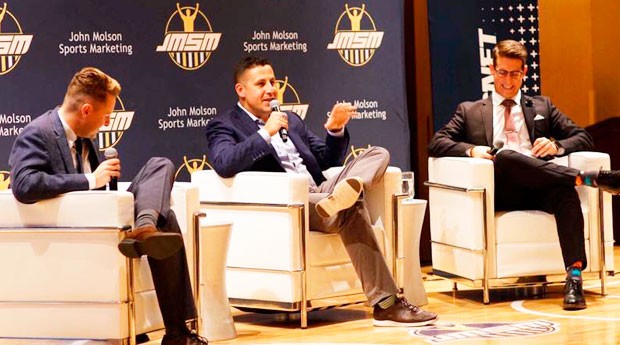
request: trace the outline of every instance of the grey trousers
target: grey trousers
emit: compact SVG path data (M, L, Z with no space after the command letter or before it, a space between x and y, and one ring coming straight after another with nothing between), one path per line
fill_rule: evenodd
M157 297L163 320L167 329L185 329L185 321L196 317L196 312L190 280L185 248L183 246L177 253L163 260L157 260L149 257L148 260ZM136 217L143 210L155 211L159 216L157 227L161 232L172 232L182 234L174 212L170 208L170 199L175 170L172 162L166 158L154 157L149 160L132 181L128 189L134 196L134 208Z
M322 218L316 213L315 204L333 191L337 183L349 177L360 177L363 181L365 191L370 191L383 176L389 164L389 152L381 147L371 147L345 165L342 171L337 175L325 181L317 187L310 190L310 207L309 214L311 230L333 233L339 233L358 276L362 284L363 290L370 304L374 305L383 299L391 295L396 295L399 291L380 250L373 231L370 217L365 200L361 200L348 209L342 211L330 218Z

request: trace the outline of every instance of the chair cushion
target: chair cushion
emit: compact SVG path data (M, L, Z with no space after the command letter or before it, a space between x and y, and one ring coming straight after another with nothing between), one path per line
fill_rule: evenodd
M17 201L10 190L0 191L0 208L3 214L0 218L0 228L15 227L114 227L120 227L133 224L134 213L133 208L133 195L127 192L91 191L70 192L58 197L31 204L24 204Z

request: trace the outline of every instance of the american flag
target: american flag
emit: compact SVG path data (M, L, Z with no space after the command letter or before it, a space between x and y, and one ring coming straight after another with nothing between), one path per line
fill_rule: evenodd
M528 75L524 76L524 81L522 87L522 93L530 95L540 95L539 39L538 0L480 0L481 12L481 26L484 32L490 34L494 33L499 41L507 39L512 39L520 42L525 45L529 53L527 64L528 66Z

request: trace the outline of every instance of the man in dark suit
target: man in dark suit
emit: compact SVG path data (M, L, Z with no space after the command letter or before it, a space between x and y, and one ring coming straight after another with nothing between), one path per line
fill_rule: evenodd
M425 311L408 303L404 298L397 297L398 290L381 253L374 235L365 201L359 199L364 189L369 190L381 179L389 163L389 154L385 149L374 147L367 150L345 166L342 172L335 177L326 180L322 174L322 170L343 164L349 141L349 134L345 127L356 108L349 103L335 104L324 126L327 131L325 141L310 131L299 116L293 113L272 111L269 103L277 97L275 74L270 63L265 59L250 56L240 60L235 69L235 90L238 96L238 103L234 108L213 118L207 125L208 157L215 171L223 177L231 177L242 171L265 171L299 173L307 175L310 187L310 204L317 207L310 207L310 229L334 233L339 233L359 277L370 304L374 306L373 316L375 326L419 326L432 323L438 318L435 313ZM282 129L288 129L288 140L277 133Z
M102 125L109 125L109 118L121 89L117 81L96 68L88 67L76 72L69 84L62 105L43 114L26 126L13 145L9 159L12 181L11 190L18 201L25 203L32 203L68 192L104 188L111 179L120 177L120 159L116 158L100 161L93 140ZM180 229L174 213L170 208L170 194L174 180L174 166L168 159L157 157L150 159L133 180L128 190L134 194L135 226L119 244L119 250L127 257L136 258L147 255L166 330L162 345L207 344L206 340L190 332L185 321L197 317L190 283L186 256Z
M490 67L494 80L494 90L491 97L473 102L464 102L459 105L453 118L435 134L429 145L429 154L434 157L451 156L466 156L494 160L495 180L495 208L501 210L538 209L554 214L567 275L563 308L567 310L586 309L586 303L583 295L581 271L587 266L583 231L584 223L577 192L574 187L581 184L604 189L616 195L620 190L620 173L616 171L581 171L547 162L550 158L593 148L592 140L589 134L557 109L548 98L543 96L529 97L521 94L522 77L527 73L527 50L521 43L511 40L498 42L493 51L493 63ZM502 149L494 156L491 147L505 142Z

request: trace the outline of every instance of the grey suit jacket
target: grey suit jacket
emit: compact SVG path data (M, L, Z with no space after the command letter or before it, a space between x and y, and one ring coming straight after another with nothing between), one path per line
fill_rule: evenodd
M466 151L473 146L493 146L493 107L491 97L473 102L464 102L458 105L455 115L447 124L434 135L428 147L429 153L433 157L452 156L466 156ZM531 143L540 137L553 138L565 150L564 154L578 151L594 149L592 139L584 129L578 126L551 103L549 98L542 96L531 97L522 95L521 104ZM542 119L535 120L536 115L542 115Z
M27 125L14 142L9 158L9 162L11 169L11 188L16 199L23 203L33 203L43 199L51 198L63 193L89 189L88 181L84 174L78 174L75 168L65 133L56 108L45 113L37 118ZM97 147L91 142L92 147Z

